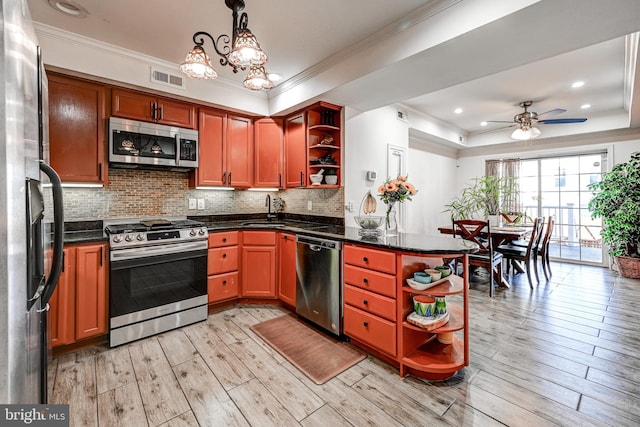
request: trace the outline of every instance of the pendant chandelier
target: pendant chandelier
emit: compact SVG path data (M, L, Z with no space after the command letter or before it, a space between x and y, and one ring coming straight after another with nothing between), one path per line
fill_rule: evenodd
M199 79L215 79L217 74L211 63L211 60L204 48L205 36L210 39L216 52L220 58L219 62L223 66L231 66L235 74L240 70L244 71L248 68L249 72L243 83L246 88L253 90L266 90L273 87L273 82L268 78L264 65L267 61L267 56L260 46L256 38L248 28L248 17L245 11L238 17L239 12L245 8L244 0L225 0L225 5L232 10L233 25L231 36L223 34L215 38L206 31L198 31L193 36L193 41L196 45L187 53L185 61L180 65L180 70L189 77Z

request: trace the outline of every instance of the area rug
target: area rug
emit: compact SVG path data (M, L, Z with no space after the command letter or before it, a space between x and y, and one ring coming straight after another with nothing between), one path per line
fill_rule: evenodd
M348 344L323 334L297 319L292 315L284 315L252 326L251 329L275 350L307 376L316 384L321 385L365 358L365 354L353 348Z

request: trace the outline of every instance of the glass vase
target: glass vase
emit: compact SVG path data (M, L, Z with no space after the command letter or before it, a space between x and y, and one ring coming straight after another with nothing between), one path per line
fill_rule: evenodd
M398 234L398 228L395 202L391 202L387 206L385 221L385 234L388 236L394 236Z

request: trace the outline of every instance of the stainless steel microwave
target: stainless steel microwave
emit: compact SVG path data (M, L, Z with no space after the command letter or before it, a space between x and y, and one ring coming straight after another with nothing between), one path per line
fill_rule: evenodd
M167 169L179 171L184 171L198 167L198 132L195 130L111 117L109 121L109 164L114 167L160 169Z

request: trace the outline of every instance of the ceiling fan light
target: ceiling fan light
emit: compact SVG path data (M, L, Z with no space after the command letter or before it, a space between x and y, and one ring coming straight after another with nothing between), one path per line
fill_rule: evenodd
M534 127L523 126L518 128L512 133L511 138L518 140L528 140L536 138L541 135L542 132L538 129Z
M188 77L198 79L214 79L217 77L217 73L212 66L209 57L201 46L197 45L188 52L184 62L180 66L180 70L188 76Z
M233 48L228 57L229 63L237 67L256 65L264 65L267 61L267 56L261 48L255 36L247 29L243 29L237 33Z
M263 66L252 66L248 74L243 83L245 87L251 90L266 90L271 89L274 85L272 81L267 77L267 74Z

